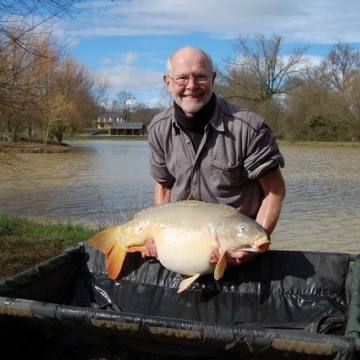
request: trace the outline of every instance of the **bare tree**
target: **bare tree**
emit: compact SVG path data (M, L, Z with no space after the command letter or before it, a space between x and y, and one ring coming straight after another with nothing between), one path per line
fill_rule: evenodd
M115 109L120 112L121 116L124 120L125 121L130 121L130 119L132 115L136 110L139 105L137 102L136 95L130 91L123 90L116 94L116 99L114 105Z
M284 42L284 38L275 34L269 39L265 38L263 34L258 34L252 43L248 36L240 35L233 47L236 54L235 58L225 60L226 65L226 71L220 74L220 81L225 98L228 98L249 100L255 102L265 102L273 99L274 96L286 94L289 90L287 85L290 78L305 71L308 65L305 56L308 46L293 48L288 55L281 54L281 47Z
M327 56L323 62L325 69L329 76L329 80L333 87L341 92L346 93L350 90L352 80L355 75L359 74L360 70L360 51L355 49L348 44L344 43L336 43L330 50Z
M360 127L359 100L360 94L359 90L360 66L360 51L355 49L348 44L344 43L336 43L330 50L323 62L324 71L328 77L329 82L334 92L334 100L332 110L332 116L338 127L340 136L345 139L360 138Z

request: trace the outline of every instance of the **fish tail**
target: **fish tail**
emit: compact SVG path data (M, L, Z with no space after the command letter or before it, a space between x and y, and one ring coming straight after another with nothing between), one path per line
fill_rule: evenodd
M119 226L114 226L97 233L92 237L88 241L89 244L102 252L106 255L106 269L109 275L113 280L117 279L120 273L127 253L126 244L120 241L119 240Z

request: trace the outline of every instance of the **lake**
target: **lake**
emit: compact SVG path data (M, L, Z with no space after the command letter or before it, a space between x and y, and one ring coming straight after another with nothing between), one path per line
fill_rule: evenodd
M149 174L147 141L123 141L86 140L82 141L68 141L73 151L62 154L22 154L23 168L22 173L15 176L11 174L2 174L0 181L0 213L43 221L55 221L79 223L89 226L110 226L130 217L140 208L152 205L154 182ZM354 147L288 146L280 146L286 162L283 172L287 187L287 193L280 220L272 236L273 249L360 252L359 232L360 228L360 183L360 148Z

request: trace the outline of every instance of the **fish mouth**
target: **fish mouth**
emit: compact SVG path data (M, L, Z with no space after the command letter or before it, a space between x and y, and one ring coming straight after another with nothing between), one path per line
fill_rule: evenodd
M262 238L255 241L254 244L254 249L256 252L263 253L268 249L271 244L271 242L268 237L262 237Z
M263 253L267 251L271 244L271 242L267 236L256 240L252 245L246 247L236 248L238 249L229 250L230 253L233 254L239 251L255 252L259 253Z

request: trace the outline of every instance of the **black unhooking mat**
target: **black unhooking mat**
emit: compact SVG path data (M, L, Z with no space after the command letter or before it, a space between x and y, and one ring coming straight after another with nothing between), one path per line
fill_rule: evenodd
M33 336L60 336L91 344L110 346L118 345L126 348L165 355L249 359L257 358L324 359L351 359L359 357L360 305L360 258L353 259L349 254L273 250L260 255L256 259L241 266L230 268L221 280L215 281L211 275L202 277L179 295L176 290L183 277L165 269L155 260L144 261L139 254L129 254L126 259L120 281L113 281L107 276L104 266L104 255L86 244L66 250L60 255L24 272L0 282L0 338L2 349L11 348L14 358L19 358L18 350Z

